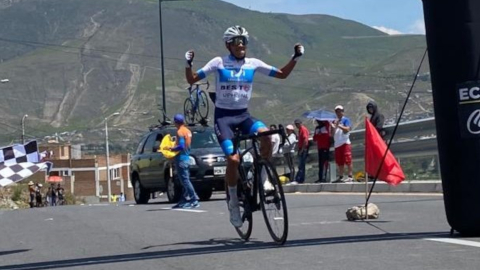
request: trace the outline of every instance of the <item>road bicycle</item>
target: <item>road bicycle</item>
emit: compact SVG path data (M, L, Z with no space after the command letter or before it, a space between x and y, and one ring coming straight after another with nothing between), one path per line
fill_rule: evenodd
M187 124L193 124L196 120L199 122L206 119L208 117L209 109L209 103L207 95L205 91L201 89L200 85L206 85L206 91L209 87L209 81L202 83L196 83L191 85L187 88L189 92L189 97L185 99L184 106L184 110L185 120Z
M260 156L259 138L275 134L280 134L284 139L286 136L283 129L265 131L264 132L247 135L243 135L237 130L233 139L234 145L238 149L242 141L251 140L250 147L248 147L240 153L239 178L237 190L238 194L241 215L243 223L242 227L234 227L241 238L248 241L251 235L253 226L253 212L257 211L261 209L268 230L273 240L277 243L283 245L287 239L288 231L288 217L287 206L283 190L277 171L270 161ZM243 158L248 152L253 156L253 165L249 166L244 162Z

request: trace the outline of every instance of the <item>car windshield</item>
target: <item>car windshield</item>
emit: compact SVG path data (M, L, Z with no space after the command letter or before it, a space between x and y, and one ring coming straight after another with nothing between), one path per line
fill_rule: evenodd
M192 131L193 135L191 147L192 149L199 148L205 148L220 147L216 135L212 132L213 131L208 129L204 129L202 130L196 130Z

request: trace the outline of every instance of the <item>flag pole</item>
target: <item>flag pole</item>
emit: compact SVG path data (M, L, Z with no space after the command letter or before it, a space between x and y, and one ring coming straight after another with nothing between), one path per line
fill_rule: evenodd
M365 211L366 215L365 219L368 219L368 206L367 208L368 202L368 190L369 192L368 185L368 178L367 165L367 161L366 154L367 152L365 148L365 156L364 160L365 160L364 164L365 178ZM366 115L365 120L366 121L368 121L368 117ZM365 138L365 147L367 146L366 141L366 135ZM365 125L365 131L367 127Z
M365 170L365 202L366 200L365 207L365 218L367 221L368 217L368 190L369 192L368 185L368 173L366 171L366 167Z

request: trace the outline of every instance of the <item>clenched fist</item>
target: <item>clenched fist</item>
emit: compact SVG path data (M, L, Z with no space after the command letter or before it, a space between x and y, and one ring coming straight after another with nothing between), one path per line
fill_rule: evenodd
M302 45L299 43L298 43L294 45L294 54L292 56L292 60L296 61L303 55L305 51L303 45Z
M194 58L194 51L192 50L190 50L185 53L186 65L187 68L191 68L192 67L192 63Z

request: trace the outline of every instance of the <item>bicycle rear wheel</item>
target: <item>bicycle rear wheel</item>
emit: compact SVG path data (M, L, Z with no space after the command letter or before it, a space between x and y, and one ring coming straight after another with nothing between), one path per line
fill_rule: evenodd
M243 224L240 228L235 227L236 230L239 236L246 241L248 241L251 235L253 226L253 222L252 207L250 202L252 196L251 191L252 193L251 185L247 184L253 182L253 173L250 168L248 171L241 163L239 169L239 180L237 186L238 196L241 216L242 218Z
M190 99L191 98L186 98L184 104L184 112L185 120L186 124L190 124L195 122L195 113L192 102Z
M263 214L269 233L274 241L280 244L284 244L288 235L288 215L286 202L282 187L280 183L278 175L271 163L265 160L260 160L258 168L261 168L257 173L260 199L260 203Z
M200 91L198 99L198 108L197 108L199 116L203 119L207 118L208 117L209 109L209 101L206 92L202 90L203 91Z

